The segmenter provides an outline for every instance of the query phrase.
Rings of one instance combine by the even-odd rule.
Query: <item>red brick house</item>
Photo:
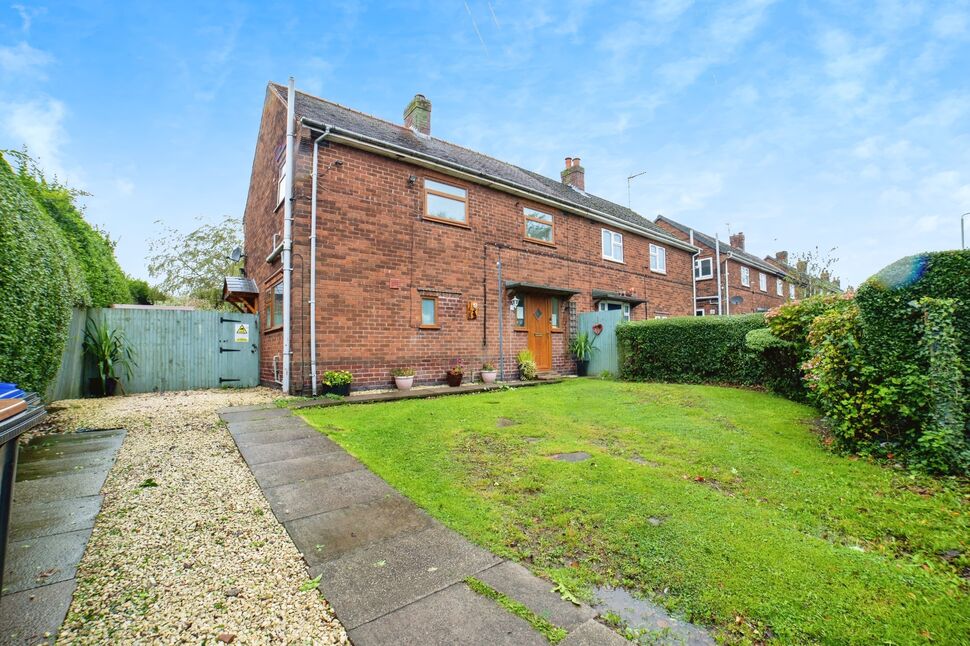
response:
[[[787,271],[745,251],[745,238],[743,233],[731,234],[729,243],[723,242],[664,216],[657,216],[655,224],[671,234],[697,246],[700,250],[694,262],[694,275],[696,282],[695,315],[742,314],[765,311],[795,298],[794,285],[790,282]]]
[[[515,354],[526,347],[533,351],[540,370],[567,373],[576,370],[567,346],[579,312],[616,308],[633,320],[693,313],[691,265],[696,248],[634,212],[587,192],[580,158],[568,158],[560,179],[551,179],[431,136],[431,102],[418,94],[407,107],[402,123],[392,123],[277,84],[268,84],[244,217],[245,271],[257,291],[250,305],[261,314],[261,380],[290,392],[311,392],[325,370],[350,370],[356,387],[389,386],[392,368],[414,367],[418,383],[441,382],[452,361],[463,360],[469,382],[485,360],[504,367],[504,379],[516,376]]]

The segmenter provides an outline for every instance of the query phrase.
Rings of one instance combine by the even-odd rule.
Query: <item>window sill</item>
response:
[[[626,263],[622,260],[618,260],[611,258],[603,256],[603,260],[617,264],[621,264],[622,265]]]
[[[279,201],[273,209],[274,213],[278,212],[285,202],[285,197],[284,199]]]
[[[525,333],[529,331],[528,328],[524,327],[514,327],[512,332],[518,332]]]
[[[703,276],[699,277],[694,278],[699,281],[705,280],[709,280],[713,279],[713,276]]]
[[[263,334],[271,334],[281,332],[283,329],[283,325],[279,325],[271,328],[269,328],[263,331]]]
[[[650,272],[655,274],[666,275],[667,275],[667,273],[664,269],[663,271],[659,270],[650,269]]]
[[[426,215],[422,217],[422,220],[435,223],[450,225],[458,228],[469,229],[472,227],[466,222],[462,222],[440,218],[437,218]]]
[[[440,330],[442,326],[438,325],[420,325],[419,324],[418,329],[423,330]]]
[[[534,239],[527,236],[523,238],[523,241],[543,246],[554,248],[557,246],[554,242],[549,242],[541,240]]]
[[[552,328],[551,331],[551,333],[556,334],[563,334],[564,332],[564,330],[559,328]]]

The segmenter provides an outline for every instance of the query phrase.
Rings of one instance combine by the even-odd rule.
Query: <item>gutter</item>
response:
[[[409,150],[395,144],[302,117],[301,123],[311,129],[319,132],[330,131],[330,140],[384,156],[407,160],[419,166],[440,171],[450,175],[502,190],[506,192],[538,202],[654,240],[693,253],[699,252],[698,248],[675,238],[663,235],[644,227],[640,227],[604,212],[581,206],[538,193],[526,186],[485,173],[466,166],[430,155]]]
[[[309,290],[310,320],[311,384],[312,395],[317,396],[317,362],[316,339],[316,306],[315,297],[316,275],[316,262],[317,258],[316,249],[318,173],[318,156],[319,142],[327,137],[330,132],[328,128],[318,138],[314,140],[313,149],[311,203],[310,246],[310,286]]]

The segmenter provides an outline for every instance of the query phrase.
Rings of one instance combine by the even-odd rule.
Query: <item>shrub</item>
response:
[[[393,377],[411,377],[415,376],[415,372],[413,368],[409,367],[404,367],[400,368],[392,369],[391,373]]]
[[[348,371],[337,370],[333,371],[325,371],[322,375],[322,383],[326,386],[341,386],[351,384],[353,379],[352,374]]]
[[[536,379],[538,372],[537,366],[534,359],[534,355],[528,350],[522,350],[517,355],[517,362],[521,378],[528,381]]]
[[[620,375],[623,379],[693,383],[715,383],[754,384],[758,382],[760,366],[753,354],[746,349],[745,336],[752,330],[764,327],[764,317],[761,313],[748,315],[709,317],[684,317],[634,322],[617,327],[617,339],[621,354]]]
[[[769,328],[758,328],[747,333],[745,340],[746,347],[753,356],[752,360],[758,363],[759,382],[769,390],[794,400],[805,400],[806,396],[802,381],[798,355],[795,344],[775,336]]]
[[[159,290],[149,285],[145,280],[128,278],[128,287],[131,295],[131,299],[134,303],[142,305],[154,305],[169,300],[167,296]]]
[[[69,247],[56,223],[37,205],[7,162],[0,156],[0,381],[13,381],[26,390],[43,392],[58,370],[73,306],[83,306],[89,302],[89,295],[80,270]]]

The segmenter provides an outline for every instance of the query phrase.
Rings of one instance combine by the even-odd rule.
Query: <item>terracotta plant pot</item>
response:
[[[448,385],[452,387],[456,387],[460,386],[463,378],[463,373],[455,373],[448,371],[450,372],[446,372],[446,378]]]
[[[497,371],[487,371],[483,370],[481,373],[482,382],[486,384],[491,384],[496,382],[497,376]]]
[[[402,390],[409,390],[413,387],[414,376],[413,375],[409,376],[395,376],[394,378],[397,389]]]

